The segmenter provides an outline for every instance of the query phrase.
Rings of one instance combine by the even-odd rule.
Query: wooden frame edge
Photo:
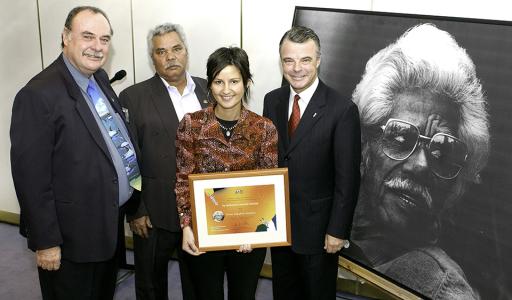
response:
[[[270,169],[264,169],[248,170],[224,172],[202,173],[189,174],[188,177],[190,202],[192,215],[191,218],[192,224],[197,224],[197,217],[196,210],[194,188],[194,181],[199,180],[222,179],[235,177],[250,177],[261,176],[282,175],[284,180],[285,206],[284,212],[286,216],[286,241],[282,241],[270,243],[264,243],[252,244],[252,248],[265,248],[279,246],[290,246],[292,242],[291,235],[290,205],[288,168],[272,168]],[[201,247],[197,246],[200,251],[237,250],[232,246],[226,245],[228,246],[215,246]],[[191,226],[196,242],[198,242],[198,231],[196,226]]]
[[[0,210],[0,222],[3,222],[8,223],[14,225],[19,225],[20,219],[19,213],[14,213],[6,211]]]

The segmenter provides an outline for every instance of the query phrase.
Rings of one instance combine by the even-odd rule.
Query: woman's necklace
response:
[[[233,129],[237,126],[238,122],[237,122],[233,125],[229,127],[224,126],[219,120],[219,124],[222,129],[226,132],[226,136],[229,137],[231,136],[231,133]]]

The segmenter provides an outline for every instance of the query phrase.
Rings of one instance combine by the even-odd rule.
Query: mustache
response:
[[[167,69],[174,67],[182,67],[181,65],[175,62],[170,62],[168,64],[167,62],[164,66],[166,70]]]
[[[386,180],[384,183],[385,186],[391,189],[397,190],[416,199],[419,199],[424,201],[428,208],[432,208],[433,202],[431,195],[428,188],[423,185],[417,183],[413,180],[407,178],[397,177],[399,176]]]
[[[88,49],[88,50],[83,51],[82,55],[85,56],[94,58],[101,59],[105,56],[104,55],[101,51],[93,51]]]

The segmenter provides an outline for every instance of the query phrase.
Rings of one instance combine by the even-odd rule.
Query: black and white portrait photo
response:
[[[361,123],[362,140],[361,185],[351,233],[351,247],[341,253],[348,259],[422,296],[434,299],[510,299],[512,295],[512,239],[512,204],[510,200],[512,191],[512,24],[506,22],[307,8],[298,7],[295,13],[294,24],[314,28],[322,41],[320,78],[358,105]]]

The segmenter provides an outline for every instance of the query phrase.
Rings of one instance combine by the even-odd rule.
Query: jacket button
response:
[[[113,179],[113,181],[111,181],[115,184],[118,184],[118,179]]]

